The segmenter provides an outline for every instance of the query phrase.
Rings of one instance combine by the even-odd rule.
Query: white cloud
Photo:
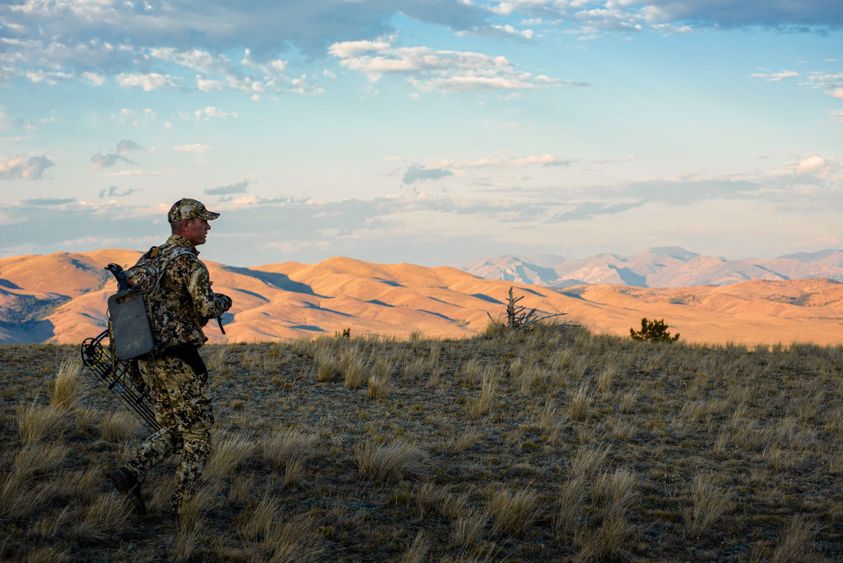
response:
[[[211,92],[220,91],[225,88],[225,82],[218,80],[206,79],[200,76],[196,76],[196,81],[197,89],[203,92]]]
[[[118,111],[110,116],[111,121],[116,123],[138,127],[149,124],[150,121],[154,120],[157,116],[156,112],[150,108],[144,108],[140,110],[134,110],[127,108],[122,108]]]
[[[832,89],[829,93],[832,97],[839,99],[843,99],[843,87],[837,87]]]
[[[237,112],[226,112],[222,111],[215,106],[208,106],[196,110],[191,114],[185,113],[181,114],[183,119],[190,119],[197,122],[207,121],[214,119],[220,119],[237,118],[238,116]]]
[[[442,168],[465,169],[496,168],[524,168],[534,166],[550,167],[557,166],[566,166],[572,163],[572,160],[564,160],[552,154],[537,154],[520,157],[503,156],[497,157],[488,157],[480,159],[464,161],[444,161],[437,165]]]
[[[392,47],[390,38],[376,41],[357,41],[336,43],[329,48],[329,52],[339,59],[341,66],[364,73],[371,83],[378,82],[384,74],[402,74],[419,91],[439,90],[445,92],[488,89],[507,90],[529,89],[556,83],[557,81],[544,75],[536,76],[528,72],[516,71],[505,56],[491,56],[481,53],[468,51],[436,50],[426,47]]]
[[[176,82],[174,77],[157,73],[141,74],[132,74],[122,73],[116,76],[117,83],[125,87],[141,87],[145,92],[167,87],[176,87]]]
[[[822,157],[818,155],[812,155],[805,158],[799,162],[794,171],[795,174],[799,175],[814,174],[822,172],[828,169],[829,163]]]
[[[519,30],[515,28],[509,24],[503,25],[492,25],[492,29],[493,29],[505,35],[515,36],[524,39],[529,40],[533,38],[534,33],[532,29]]]
[[[4,160],[0,160],[0,179],[19,179],[36,180],[41,178],[45,170],[55,164],[45,155],[31,157],[17,156]]]
[[[203,154],[208,151],[212,148],[210,146],[199,143],[189,144],[174,146],[173,149],[178,152],[185,153],[199,154]]]
[[[102,86],[105,82],[105,78],[102,74],[98,74],[93,72],[84,72],[81,76],[86,81],[93,86]]]
[[[834,110],[830,112],[830,114],[833,120],[837,121],[839,123],[843,123],[843,110]]]
[[[779,82],[790,79],[798,78],[800,75],[798,72],[790,70],[785,70],[783,71],[768,73],[754,73],[750,76],[753,78],[765,79],[769,82]]]

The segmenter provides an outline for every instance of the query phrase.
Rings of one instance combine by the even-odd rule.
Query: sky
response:
[[[0,7],[0,256],[118,248],[145,250],[167,238],[166,210],[180,197],[194,197],[221,214],[201,251],[203,258],[243,266],[344,256],[377,262],[459,266],[487,256],[547,254],[575,258],[606,252],[629,254],[656,246],[680,246],[696,252],[734,259],[843,247],[843,5],[837,0],[506,0],[201,0],[2,0]]]

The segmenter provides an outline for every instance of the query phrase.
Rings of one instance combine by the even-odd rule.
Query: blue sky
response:
[[[221,214],[202,256],[240,266],[292,260],[313,262],[338,254],[373,261],[455,265],[497,254],[584,256],[601,252],[630,253],[653,246],[682,246],[701,253],[740,258],[843,246],[843,6],[832,1],[550,0],[452,0],[202,1],[19,0],[0,4],[0,256],[107,248],[145,249],[167,237],[165,213],[182,196],[196,197]]]

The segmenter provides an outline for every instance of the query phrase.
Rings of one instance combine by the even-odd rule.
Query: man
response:
[[[151,249],[126,273],[130,284],[142,286],[147,295],[156,348],[150,358],[138,361],[141,375],[151,394],[156,419],[162,429],[147,438],[126,465],[112,472],[111,479],[117,488],[131,497],[139,513],[146,513],[140,487],[148,471],[172,454],[179,456],[173,507],[176,516],[195,490],[199,476],[210,452],[210,430],[214,421],[211,404],[204,391],[207,378],[207,370],[197,350],[207,339],[201,329],[209,320],[220,316],[231,307],[232,301],[227,295],[212,292],[207,268],[198,258],[197,246],[205,243],[211,220],[218,218],[220,214],[208,211],[198,200],[183,198],[173,205],[168,214],[172,234],[163,245]]]

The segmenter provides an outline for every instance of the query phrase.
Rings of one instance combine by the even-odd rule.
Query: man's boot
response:
[[[146,514],[146,507],[141,494],[141,483],[134,474],[124,467],[120,467],[112,471],[109,475],[111,481],[118,491],[128,496],[132,502],[135,510],[138,514],[142,516]]]

